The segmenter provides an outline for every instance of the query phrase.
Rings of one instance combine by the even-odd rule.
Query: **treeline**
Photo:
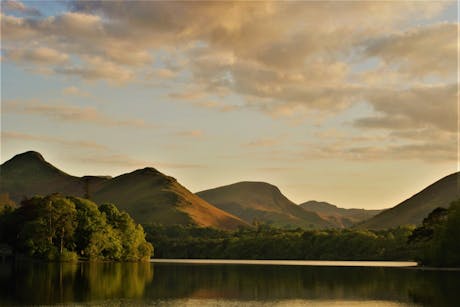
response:
[[[120,261],[148,260],[153,253],[152,242],[155,246],[156,258],[265,259],[321,260],[415,260],[425,265],[438,266],[460,266],[460,201],[452,203],[449,209],[438,208],[431,213],[418,228],[408,226],[379,231],[352,229],[307,230],[299,228],[295,229],[281,229],[262,224],[252,228],[242,228],[236,231],[227,231],[210,228],[177,225],[173,226],[147,225],[142,226],[135,223],[127,213],[120,211],[112,204],[104,204],[100,206],[89,200],[75,197],[66,197],[56,194],[45,197],[35,197],[24,200],[18,208],[4,207],[0,214],[0,243],[7,243],[17,253],[43,259],[68,261],[78,259]]]
[[[262,225],[252,228],[246,228],[231,232],[209,228],[201,228],[190,226],[168,226],[154,225],[144,226],[147,234],[147,240],[155,244],[155,253],[157,258],[192,258],[231,259],[276,259],[311,260],[414,260],[425,265],[438,266],[460,266],[460,200],[451,204],[449,209],[437,208],[423,221],[423,225],[417,228],[409,226],[385,230],[335,229],[323,230],[285,229],[273,228],[267,225]]]
[[[38,196],[22,201],[21,205],[16,209],[6,207],[0,215],[0,243],[5,243],[12,247],[15,253],[23,254],[31,257],[49,260],[75,261],[79,258],[91,260],[130,261],[148,260],[153,252],[153,246],[145,240],[145,234],[141,225],[135,223],[127,213],[119,210],[112,204],[104,204],[100,206],[89,200],[75,197],[67,197],[57,194],[44,197]]]
[[[409,239],[410,245],[419,249],[418,260],[424,265],[448,267],[460,267],[460,200],[452,203],[448,209],[442,208],[438,208],[431,212],[428,217],[424,219],[422,226],[415,229]]]
[[[403,260],[414,259],[414,249],[407,245],[407,241],[412,232],[413,228],[405,227],[391,230],[379,231],[357,230],[350,229],[340,230],[305,230],[301,229],[287,230],[262,225],[254,229],[243,229],[233,232],[222,231],[209,228],[200,228],[180,226],[168,226],[153,225],[144,227],[147,234],[147,240],[155,243],[155,255],[159,258],[206,258],[229,259],[280,259],[303,260]]]

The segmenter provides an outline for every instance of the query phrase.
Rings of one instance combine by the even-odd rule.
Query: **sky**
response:
[[[440,178],[457,171],[458,79],[458,4],[454,1],[336,1],[248,2],[70,1],[7,1],[1,1],[1,163],[26,150],[37,150],[52,164],[72,175],[117,175],[148,166],[174,177],[193,192],[241,181],[262,181],[277,185],[286,196],[297,203],[313,200],[327,201],[341,207],[374,209],[394,206]]]

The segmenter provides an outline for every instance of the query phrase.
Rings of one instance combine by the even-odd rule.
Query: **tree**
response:
[[[451,204],[448,210],[447,216],[435,230],[432,243],[430,247],[431,251],[431,264],[439,266],[460,266],[460,201],[456,201]]]
[[[134,222],[128,214],[120,211],[113,205],[104,205],[99,207],[93,202],[86,199],[71,197],[66,197],[56,194],[45,197],[37,196],[23,201],[21,207],[11,212],[0,214],[0,238],[2,242],[8,243],[18,251],[23,252],[35,257],[45,258],[51,260],[77,260],[77,254],[91,260],[123,260],[136,261],[149,259],[153,251],[153,246],[145,240],[145,234],[142,227]]]
[[[122,260],[131,261],[138,259],[148,259],[153,252],[153,246],[145,240],[145,234],[143,229],[140,225],[136,225],[132,218],[125,212],[121,212],[112,204],[104,204],[100,206],[99,210],[105,214],[108,223],[117,233],[122,244],[122,250],[123,250],[121,258]]]

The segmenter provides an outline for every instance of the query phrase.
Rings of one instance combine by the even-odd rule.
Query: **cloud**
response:
[[[160,69],[155,70],[155,75],[161,78],[168,79],[174,78],[177,74],[177,73],[170,69],[162,68]]]
[[[372,93],[368,93],[367,100],[378,114],[378,115],[358,119],[354,123],[355,127],[366,128],[376,128],[392,130],[417,129],[424,128],[433,128],[453,132],[457,132],[457,84],[447,84],[449,85],[427,86],[422,86],[414,87],[404,90],[397,90],[387,89],[377,90]]]
[[[75,148],[84,148],[98,150],[109,150],[106,146],[94,142],[78,140],[71,140],[62,138],[40,135],[36,135],[18,132],[10,131],[2,131],[1,134],[2,138],[8,140],[33,141],[43,142],[48,143],[53,143],[61,145],[68,146]]]
[[[451,162],[457,160],[457,153],[455,137],[450,139],[451,142],[439,141],[429,141],[407,142],[400,144],[392,144],[384,143],[380,145],[369,145],[363,144],[358,146],[351,143],[335,143],[322,145],[318,144],[314,144],[306,149],[291,156],[291,159],[298,161],[305,159],[336,159],[361,162],[376,161],[418,160],[429,162]]]
[[[424,142],[428,143],[432,140],[436,140],[437,142],[454,143],[456,142],[457,132],[452,132],[435,129],[429,128],[422,128],[424,129],[401,130],[391,131],[387,138],[392,138],[398,140],[406,140]]]
[[[36,16],[34,17],[42,16],[41,12],[35,8],[29,7],[27,6],[23,3],[19,1],[15,0],[5,0],[1,2],[1,9],[6,12],[17,12],[24,15],[31,16]]]
[[[63,89],[62,92],[64,95],[75,96],[85,97],[89,97],[90,95],[89,93],[82,90],[77,87],[74,86],[70,86]]]
[[[5,101],[2,110],[6,113],[13,113],[27,115],[37,115],[42,116],[56,120],[66,122],[89,123],[103,126],[116,127],[125,126],[123,127],[146,128],[158,127],[155,125],[146,123],[142,120],[134,119],[116,119],[102,113],[93,107],[80,107],[68,105],[53,105],[30,101],[13,100],[15,101]]]
[[[259,148],[260,147],[272,147],[276,145],[280,144],[281,140],[280,138],[260,138],[262,139],[258,139],[245,143],[244,146],[249,147]]]
[[[19,63],[26,62],[35,64],[40,65],[61,64],[66,62],[69,60],[69,56],[56,50],[50,48],[44,47],[40,47],[36,49],[27,50],[15,49],[9,49],[5,50],[5,59],[13,61]]]
[[[404,73],[408,73],[414,76],[434,75],[443,77],[447,76],[456,77],[457,55],[458,44],[457,39],[457,31],[458,25],[453,23],[443,23],[418,27],[405,31],[374,39],[369,42],[364,52],[369,57],[375,56],[380,58],[384,61],[386,65],[398,66],[398,70]]]
[[[101,31],[103,31],[103,27],[102,18],[98,15],[75,12],[66,12],[61,15],[48,19],[49,25],[51,27],[47,28],[54,31],[54,33],[70,33],[75,35],[78,37],[84,36],[91,37]],[[54,25],[59,25],[59,28],[52,26]]]
[[[175,133],[175,135],[182,137],[188,137],[195,138],[199,138],[204,136],[204,132],[200,130],[183,130],[185,131],[180,131]]]
[[[172,86],[187,84],[186,91],[169,93],[170,98],[188,101],[195,106],[225,111],[236,109],[256,110],[277,118],[290,118],[305,120],[336,115],[346,109],[365,100],[375,107],[377,117],[362,119],[356,123],[356,127],[402,125],[409,119],[410,125],[420,125],[425,121],[439,126],[439,120],[432,117],[442,111],[426,104],[433,113],[431,117],[423,112],[415,112],[415,116],[383,110],[383,104],[376,102],[380,98],[367,94],[375,92],[379,95],[393,95],[392,91],[383,89],[387,79],[392,79],[393,90],[410,89],[426,83],[426,76],[436,76],[441,85],[456,72],[456,24],[449,23],[421,26],[412,26],[418,23],[424,24],[450,6],[451,2],[381,1],[286,2],[262,1],[255,2],[235,1],[204,2],[118,1],[75,1],[70,3],[70,11],[52,16],[33,18],[2,15],[2,40],[5,50],[12,50],[21,55],[16,57],[16,63],[26,62],[35,57],[25,55],[40,48],[48,48],[68,57],[66,62],[49,62],[49,69],[37,68],[37,72],[55,73],[91,81],[103,79],[117,86],[142,80],[150,70],[153,78],[158,78]],[[243,101],[237,107],[213,102],[213,97],[236,96]],[[375,57],[380,65],[362,70],[363,62]]]
[[[133,79],[134,75],[130,70],[123,67],[112,62],[106,60],[100,57],[84,57],[85,64],[81,66],[72,66],[58,67],[54,70],[62,74],[78,76],[86,80],[106,80],[120,84],[124,83]]]
[[[215,101],[199,101],[197,102],[192,102],[193,105],[196,106],[203,108],[217,110],[221,112],[227,112],[234,111],[241,108],[237,105],[230,105],[223,103]]]

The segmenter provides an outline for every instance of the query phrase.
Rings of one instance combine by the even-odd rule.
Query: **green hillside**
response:
[[[460,198],[460,190],[459,185],[460,173],[454,173],[443,178],[406,200],[394,207],[389,209],[358,225],[359,228],[376,229],[382,229],[400,226],[409,224],[420,225],[426,216],[437,207],[442,207],[447,208],[451,202]]]
[[[335,226],[340,228],[344,228],[349,227],[357,223],[368,219],[383,211],[381,210],[371,210],[351,208],[351,209],[340,208],[336,206],[326,202],[313,201],[309,201],[298,205],[304,209],[318,213],[321,217],[327,220]]]
[[[316,228],[331,227],[330,223],[322,218],[316,213],[307,211],[301,208],[285,197],[276,186],[262,182],[241,182],[200,192],[196,194],[216,207],[237,216],[248,223],[261,222],[280,227],[293,227]]]

